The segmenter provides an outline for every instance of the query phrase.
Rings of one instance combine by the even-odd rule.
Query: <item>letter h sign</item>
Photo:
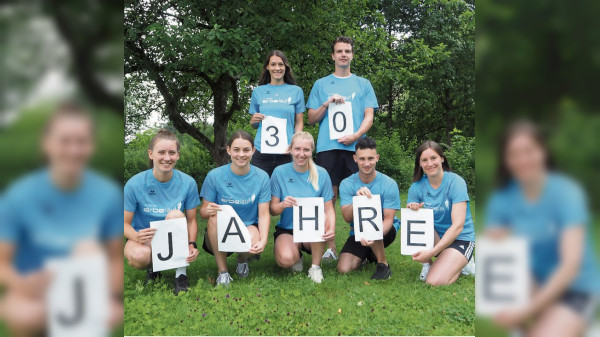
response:
[[[293,238],[294,242],[323,242],[322,236],[325,232],[324,201],[322,197],[314,197],[312,198],[296,198],[298,205],[293,207]]]

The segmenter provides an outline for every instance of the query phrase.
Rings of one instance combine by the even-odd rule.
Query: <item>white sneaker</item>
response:
[[[248,276],[249,272],[249,267],[247,262],[241,262],[243,263],[238,262],[236,270],[236,273],[239,278],[244,278]]]
[[[321,283],[323,279],[323,277],[322,270],[320,266],[313,265],[308,271],[308,275],[310,279],[316,283]]]
[[[465,267],[463,267],[462,272],[461,270],[462,275],[475,275],[475,263],[474,258],[471,258],[471,259]]]
[[[427,277],[430,268],[430,264],[428,263],[424,263],[422,264],[423,266],[419,277],[421,281],[425,281]]]
[[[291,267],[292,271],[297,272],[302,272],[303,270],[303,257],[301,253],[299,260]]]
[[[231,281],[233,281],[233,280],[228,272],[223,272],[221,273],[220,273],[216,281],[216,286],[223,285],[227,287],[228,287]]]
[[[322,257],[322,261],[329,262],[334,261],[338,259],[337,255],[329,248],[328,248]]]

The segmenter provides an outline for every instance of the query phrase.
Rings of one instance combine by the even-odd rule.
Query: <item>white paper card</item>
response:
[[[354,196],[352,201],[353,209],[353,220],[355,237],[355,241],[361,241],[361,237],[367,240],[383,240],[383,218],[380,195],[373,195],[370,199],[365,196]]]
[[[272,154],[282,154],[288,149],[287,124],[286,119],[278,118],[270,116],[266,116],[261,123],[261,153]]]
[[[408,208],[401,208],[401,255],[411,255],[419,251],[432,249],[434,245],[434,227],[433,210],[431,209],[420,208],[419,210],[415,211]]]
[[[222,252],[248,252],[251,247],[251,237],[249,231],[232,206],[228,205],[220,205],[221,211],[217,211],[217,224],[218,246],[218,250]]]
[[[109,303],[110,296],[108,278],[109,273],[106,258],[102,253],[92,255],[51,260],[47,264],[47,269],[52,272],[53,278],[47,291],[48,310],[47,319],[50,336],[71,337],[87,336],[102,337],[109,335],[108,327]]]
[[[344,136],[353,134],[354,130],[352,110],[351,102],[345,102],[341,104],[331,103],[330,102],[328,110],[328,120],[329,124],[330,140],[338,139]]]
[[[476,260],[477,276],[475,280],[475,300],[476,314],[484,316],[490,316],[506,309],[514,309],[525,305],[529,302],[530,294],[530,286],[529,251],[527,241],[521,238],[514,237],[497,240],[478,237],[476,247]]]
[[[182,267],[186,267],[190,264],[186,260],[189,255],[187,226],[187,222],[186,218],[177,218],[166,220],[150,222],[150,228],[157,228],[151,242],[153,270],[154,272]]]
[[[293,206],[293,240],[295,243],[302,242],[322,242],[324,241],[322,237],[325,233],[324,202],[323,197],[313,197],[311,198],[296,198],[298,206]]]

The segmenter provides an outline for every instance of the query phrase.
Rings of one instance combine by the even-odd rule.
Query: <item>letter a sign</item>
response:
[[[343,136],[350,135],[354,133],[353,119],[352,112],[352,107],[351,102],[346,102],[341,104],[331,103],[328,109],[328,117],[330,137],[331,140],[342,138]]]
[[[154,272],[188,266],[189,264],[186,260],[189,254],[188,243],[187,222],[186,218],[177,218],[167,220],[150,222],[150,228],[157,228],[151,243],[153,270]]]
[[[218,250],[222,252],[248,252],[251,247],[251,236],[246,226],[235,211],[230,205],[220,205],[221,211],[217,211],[217,226]]]
[[[370,199],[365,196],[354,196],[352,201],[353,209],[353,220],[355,237],[355,241],[361,241],[361,237],[367,240],[382,240],[383,236],[382,209],[380,195],[373,195]]]
[[[419,251],[432,249],[434,245],[434,231],[433,210],[421,208],[417,211],[414,211],[408,208],[401,208],[401,255],[411,255]]]
[[[322,236],[325,232],[324,213],[324,202],[322,197],[315,197],[313,198],[296,198],[298,206],[293,206],[293,240],[295,243],[304,242],[323,242]]]

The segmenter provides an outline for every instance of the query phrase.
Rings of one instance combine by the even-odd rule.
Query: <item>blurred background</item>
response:
[[[57,108],[66,102],[78,106],[92,115],[95,132],[95,150],[89,166],[119,185],[117,189],[122,190],[124,122],[123,111],[123,3],[118,1],[3,1],[0,5],[0,155],[6,159],[0,166],[0,202],[5,202],[3,194],[15,183],[46,165],[41,146],[43,128]],[[120,200],[101,194],[88,201],[91,208],[100,203]],[[0,336],[9,335],[4,321],[0,318]],[[8,290],[0,285],[0,302]],[[113,333],[122,336],[122,326]],[[7,224],[0,218],[0,229]],[[60,239],[71,240],[68,233]],[[82,242],[68,242],[72,247]],[[79,221],[84,222],[88,220],[84,216]],[[122,267],[122,248],[120,260]],[[115,300],[119,302],[117,293]]]
[[[476,192],[478,202],[485,205],[496,185],[500,138],[509,124],[518,119],[526,119],[533,122],[548,138],[549,152],[554,159],[558,171],[570,176],[582,186],[588,198],[592,215],[587,235],[595,249],[595,257],[598,262],[600,239],[600,181],[598,177],[600,158],[598,147],[600,143],[600,96],[597,91],[600,84],[600,24],[596,17],[600,7],[600,3],[592,1],[583,2],[576,5],[568,1],[501,1],[477,0],[476,57]],[[488,321],[478,319],[476,326],[477,335],[506,335]],[[478,210],[478,233],[482,232],[486,209],[481,206]],[[599,318],[596,313],[595,330],[589,335],[600,335],[598,327]]]

